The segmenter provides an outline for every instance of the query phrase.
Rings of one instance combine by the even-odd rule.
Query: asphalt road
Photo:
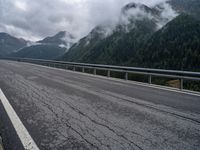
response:
[[[83,150],[87,149],[92,150],[132,150],[136,149],[145,150],[196,150],[200,149],[200,96],[154,88],[136,84],[130,81],[123,81],[67,71],[50,68],[19,62],[4,61],[0,61],[0,87],[3,91],[27,129],[38,146],[42,150],[58,150],[77,149]]]

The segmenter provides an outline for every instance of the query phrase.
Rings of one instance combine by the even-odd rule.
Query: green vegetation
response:
[[[168,69],[185,70],[196,71],[200,71],[200,21],[199,21],[188,15],[182,14],[169,23],[164,27],[153,35],[144,45],[138,52],[134,59],[130,62],[131,64],[143,67],[159,68]]]
[[[169,2],[175,10],[179,12],[180,14],[162,28],[158,30],[157,28],[158,20],[161,19],[160,10],[139,4],[131,3],[125,6],[122,10],[122,15],[127,15],[128,11],[132,9],[141,9],[145,15],[140,18],[134,16],[128,17],[129,24],[119,24],[109,35],[104,35],[107,31],[106,27],[102,25],[97,27],[90,32],[89,35],[83,38],[77,43],[72,46],[66,54],[66,46],[70,47],[74,38],[73,36],[66,32],[60,32],[54,36],[45,38],[44,40],[38,41],[37,45],[26,47],[10,56],[43,59],[56,59],[68,61],[90,63],[117,65],[166,69],[192,71],[200,71],[200,22],[199,18],[200,10],[200,0],[171,0]],[[0,36],[0,56],[4,56],[14,51],[14,49],[22,47],[27,42],[21,39],[17,39],[2,33]],[[200,89],[198,83],[185,82],[185,87],[191,87],[196,89]],[[146,77],[142,77],[134,75],[130,75],[129,79],[136,79],[142,81],[147,81]],[[168,84],[168,80],[162,79],[157,79],[153,82],[165,85]],[[120,74],[114,73],[113,75],[117,77],[124,77]],[[106,75],[106,72],[98,72]],[[62,40],[67,37],[69,40]],[[64,47],[59,47],[64,44]]]
[[[199,16],[200,12],[200,1],[198,0],[172,0],[168,2],[173,6],[173,8],[176,10],[180,13],[186,13],[193,16],[194,18],[195,16],[198,20],[200,17],[199,18],[200,14]]]
[[[109,36],[105,38],[99,38],[98,31],[93,37],[88,45],[86,45],[87,37],[83,39],[76,45],[71,48],[68,53],[66,53],[62,59],[68,61],[91,63],[109,64],[116,65],[122,65],[138,67],[158,68],[163,69],[181,70],[188,71],[200,71],[200,20],[193,15],[187,14],[182,14],[175,18],[158,31],[154,31],[154,25],[151,21],[147,20],[141,20],[136,27],[129,32],[125,32],[119,28],[114,33]],[[154,77],[152,82],[156,84],[171,85],[178,86],[179,81],[174,81],[176,83],[169,83],[173,82],[169,79],[158,78]],[[188,89],[196,90],[200,91],[200,83],[196,82],[184,81],[184,87]],[[148,81],[146,77],[139,77],[135,75],[130,75],[130,80],[144,81]],[[112,75],[116,77],[124,75],[116,75],[116,73]],[[92,33],[95,34],[94,30]]]
[[[200,71],[200,21],[191,16],[186,14],[182,14],[170,22],[157,32],[153,32],[155,27],[152,21],[146,20],[139,21],[137,26],[128,33],[119,28],[111,35],[105,38],[100,38],[98,32],[93,31],[90,36],[90,38],[92,34],[91,42],[87,45],[86,44],[88,37],[86,37],[80,41],[77,45],[75,45],[64,55],[63,60],[79,62],[94,63],[135,66],[142,67],[170,69],[181,70]]]
[[[154,33],[156,26],[154,22],[150,20],[144,19],[144,20],[135,22],[137,27],[130,30],[130,32],[126,32],[123,26],[118,26],[118,28],[109,36],[105,38],[101,38],[102,35],[99,34],[98,29],[94,29],[90,34],[89,36],[84,38],[77,44],[72,47],[63,57],[63,59],[68,61],[85,62],[90,63],[111,64],[123,64],[125,63],[131,58],[135,55],[136,50],[140,48],[144,42],[145,41]]]

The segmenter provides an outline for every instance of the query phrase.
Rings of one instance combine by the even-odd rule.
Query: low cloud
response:
[[[132,2],[143,3],[151,7],[155,6],[158,4],[163,3],[166,5],[162,5],[166,8],[162,15],[168,18],[172,18],[174,15],[171,7],[164,3],[166,0],[32,0],[34,1],[26,0],[0,0],[0,32],[6,32],[13,35],[18,37],[22,37],[31,40],[38,40],[42,38],[56,34],[57,32],[65,30],[71,33],[78,39],[88,34],[95,26],[103,24],[115,25],[118,21],[120,15],[121,9],[125,4]],[[160,25],[164,24],[164,20]]]
[[[158,6],[160,7],[156,7],[161,11],[161,19],[158,23],[158,28],[159,28],[163,27],[166,23],[170,21],[177,16],[178,16],[178,13],[174,10],[172,8],[168,3],[162,3],[162,4]]]

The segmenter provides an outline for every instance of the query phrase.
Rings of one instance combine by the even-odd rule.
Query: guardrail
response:
[[[97,74],[97,70],[103,70],[107,72],[107,76],[110,77],[112,71],[113,72],[119,72],[124,73],[124,78],[125,80],[129,80],[129,74],[135,74],[144,75],[148,76],[148,83],[151,84],[152,84],[152,77],[162,77],[167,78],[178,79],[180,82],[180,87],[178,87],[182,90],[184,88],[183,85],[184,80],[187,80],[200,81],[200,72],[179,71],[173,70],[152,69],[146,68],[127,67],[123,66],[121,66],[103,65],[95,64],[80,63],[70,62],[57,61],[47,60],[37,59],[17,58],[0,58],[3,59],[15,61],[20,61],[24,62],[31,63],[48,66],[51,67],[56,67],[61,66],[66,69],[68,69],[71,67],[73,71],[76,71],[76,68],[82,68],[82,72],[85,72],[85,69],[91,69],[93,70],[93,74],[96,75]]]

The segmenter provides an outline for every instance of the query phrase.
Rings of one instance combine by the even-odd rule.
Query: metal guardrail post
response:
[[[183,90],[184,87],[182,86],[184,86],[183,83],[184,82],[182,78],[180,80],[180,90]]]
[[[128,72],[126,72],[125,75],[125,80],[128,80]]]
[[[82,68],[82,72],[84,73],[85,72],[85,68],[83,66]]]
[[[65,69],[65,64],[63,64],[62,67],[62,69]]]
[[[180,84],[178,88],[183,89],[184,89],[184,80],[196,81],[200,81],[200,72],[181,71],[175,70],[152,69],[150,68],[139,68],[135,67],[117,66],[109,65],[93,64],[81,63],[71,62],[57,61],[38,59],[18,58],[13,58],[10,57],[6,58],[1,58],[4,60],[8,60],[15,61],[32,63],[40,65],[45,65],[52,66],[56,68],[60,66],[66,65],[66,69],[70,69],[71,70],[76,71],[76,67],[85,68],[89,68],[93,69],[93,74],[96,75],[98,70],[106,71],[107,75],[107,77],[111,77],[111,71],[116,72],[125,73],[125,79],[128,80],[128,73],[148,76],[148,82],[149,84],[153,84],[152,82],[152,78],[155,77],[167,78],[172,79],[178,79]]]
[[[148,78],[148,83],[151,84],[152,84],[152,75],[149,75]]]
[[[107,77],[110,77],[110,70],[108,70],[107,73]]]
[[[96,68],[94,68],[93,73],[95,76],[96,74]]]

